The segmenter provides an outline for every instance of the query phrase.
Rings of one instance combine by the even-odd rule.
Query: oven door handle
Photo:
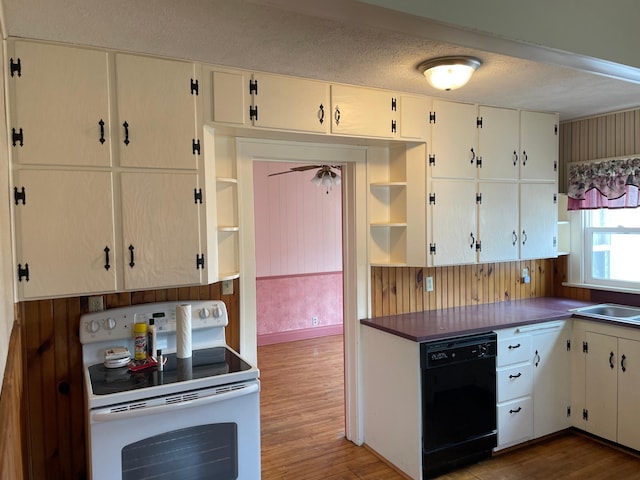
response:
[[[170,403],[154,406],[138,408],[114,412],[111,407],[104,408],[91,411],[90,416],[92,422],[107,422],[163,413],[170,413],[178,410],[203,406],[220,402],[257,392],[260,390],[260,385],[257,381],[242,386],[242,388],[236,388],[191,400],[187,400],[176,403]]]

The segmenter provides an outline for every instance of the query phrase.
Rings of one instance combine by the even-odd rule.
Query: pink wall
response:
[[[269,177],[270,173],[277,173],[302,164],[275,162],[254,162],[254,203],[256,244],[257,314],[258,345],[342,333],[342,212],[341,189],[335,187],[327,194],[324,188],[313,185],[310,180],[316,171],[295,172]],[[318,326],[312,326],[313,316],[318,316]]]

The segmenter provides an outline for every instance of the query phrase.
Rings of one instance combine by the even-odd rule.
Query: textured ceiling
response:
[[[556,59],[553,52],[435,23],[429,20],[375,7],[350,0],[79,0],[1,0],[5,35],[118,49],[185,59],[252,70],[278,73],[343,83],[384,88],[488,105],[559,112],[563,120],[636,107],[640,104],[640,84],[619,80],[577,69],[565,52]],[[468,54],[482,58],[483,64],[466,87],[453,92],[441,92],[431,89],[415,67],[425,59],[448,54]]]

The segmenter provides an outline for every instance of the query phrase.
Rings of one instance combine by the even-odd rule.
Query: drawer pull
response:
[[[509,410],[510,415],[511,414],[515,413],[519,413],[522,409],[523,408],[519,407],[518,408],[514,410],[512,409]]]
[[[516,349],[521,347],[521,344],[519,343],[515,345],[510,345],[508,346],[509,350]]]
[[[518,374],[514,375],[509,375],[509,378],[512,379],[521,377],[522,373],[519,372]]]

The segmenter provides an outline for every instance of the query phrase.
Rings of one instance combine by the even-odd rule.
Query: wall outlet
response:
[[[434,289],[433,281],[433,277],[429,276],[430,277],[426,277],[425,284],[425,291],[430,292],[432,292]]]
[[[231,295],[234,293],[233,284],[233,280],[226,280],[222,281],[222,294],[225,295]]]
[[[522,271],[522,282],[525,284],[529,284],[531,280],[529,274],[529,269],[527,268],[523,268]]]
[[[312,325],[314,326],[318,326],[318,318],[317,316],[313,316],[312,319]]]
[[[89,313],[90,312],[94,312],[103,311],[104,309],[103,296],[90,296],[88,302]]]

